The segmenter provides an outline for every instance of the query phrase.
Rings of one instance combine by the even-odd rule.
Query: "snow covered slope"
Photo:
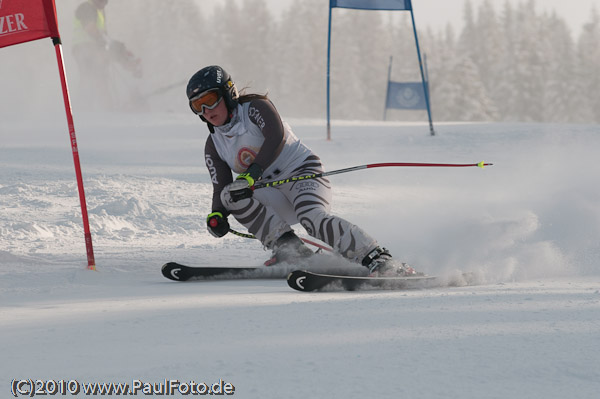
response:
[[[171,260],[198,265],[259,265],[269,255],[253,240],[230,236],[216,240],[204,228],[211,188],[202,153],[207,130],[191,115],[85,115],[75,120],[98,272],[87,271],[79,205],[65,121],[59,117],[23,121],[5,120],[0,130],[0,343],[2,356],[0,390],[8,398],[12,379],[73,380],[83,383],[159,383],[170,380],[233,384],[238,398],[449,398],[594,398],[600,390],[600,260],[600,169],[595,160],[600,142],[599,126],[519,124],[439,124],[437,137],[429,137],[427,126],[388,123],[334,122],[333,141],[326,141],[321,121],[290,121],[298,136],[319,153],[328,170],[376,162],[494,162],[494,166],[482,169],[383,168],[332,176],[335,213],[363,227],[399,258],[432,275],[451,275],[461,270],[477,271],[482,285],[406,292],[300,293],[290,290],[282,280],[265,280],[174,283],[160,276],[160,265]]]

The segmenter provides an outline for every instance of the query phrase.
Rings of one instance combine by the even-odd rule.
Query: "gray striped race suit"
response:
[[[253,197],[236,202],[232,202],[227,185],[233,181],[232,172],[243,173],[254,162],[263,169],[262,180],[270,180],[324,172],[320,158],[301,142],[286,123],[282,121],[273,104],[267,99],[254,98],[237,106],[230,115],[230,122],[221,126],[216,126],[206,141],[205,160],[210,173],[213,187],[212,212],[221,212],[225,216],[230,214],[260,240],[266,248],[272,249],[277,239],[283,234],[292,230],[291,225],[300,223],[309,235],[326,243],[343,256],[358,263],[377,246],[376,241],[361,229],[345,220],[330,214],[331,188],[329,181],[323,178],[292,182],[274,187],[262,188],[254,192]]]

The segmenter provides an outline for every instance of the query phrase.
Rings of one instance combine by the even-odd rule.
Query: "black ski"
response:
[[[288,275],[287,280],[288,285],[295,290],[307,292],[325,289],[353,291],[356,290],[374,290],[372,289],[387,290],[429,288],[437,286],[434,276],[389,277],[350,276],[321,274],[303,270],[295,270]]]
[[[170,262],[163,265],[161,271],[164,277],[176,281],[186,281],[191,279],[214,278],[222,277],[233,278],[247,278],[252,272],[263,268],[255,267],[196,267],[183,265],[175,262]]]

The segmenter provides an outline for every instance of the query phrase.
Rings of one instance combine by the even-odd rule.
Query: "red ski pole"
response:
[[[381,167],[478,167],[482,168],[493,165],[492,163],[486,163],[482,162],[469,164],[452,164],[430,163],[378,163],[363,165],[342,169],[321,173],[302,176],[292,177],[286,179],[264,182],[257,182],[253,187],[253,189],[258,189],[266,187],[271,187],[295,181],[314,179],[327,176],[365,169]],[[247,238],[256,239],[256,237],[252,234],[242,233],[230,228],[229,232],[238,236]],[[301,238],[305,242],[316,246],[323,249],[330,250],[330,249],[320,244]]]
[[[303,237],[300,237],[301,240],[306,243],[327,251],[333,251],[328,247],[320,243],[307,239]],[[229,232],[235,235],[240,237],[253,239],[257,239],[256,235],[246,233],[242,233],[231,228],[230,227]]]
[[[327,176],[344,173],[359,170],[382,167],[478,167],[482,168],[493,165],[492,163],[484,163],[483,161],[478,163],[464,164],[453,164],[431,163],[380,163],[368,164],[321,173],[292,177],[284,179],[265,182],[256,182],[252,189],[258,189],[266,187],[272,187],[291,182],[303,180],[314,179]]]

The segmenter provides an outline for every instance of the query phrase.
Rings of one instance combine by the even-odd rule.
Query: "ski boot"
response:
[[[285,233],[276,240],[273,250],[272,257],[263,263],[267,266],[271,266],[283,262],[292,263],[298,260],[307,258],[313,255],[315,253],[310,249],[304,243],[293,231],[290,231]]]
[[[389,252],[386,248],[377,247],[367,255],[362,261],[362,265],[369,269],[369,276],[374,277],[410,277],[424,275],[420,273],[417,273],[413,268],[406,263],[396,263]]]

